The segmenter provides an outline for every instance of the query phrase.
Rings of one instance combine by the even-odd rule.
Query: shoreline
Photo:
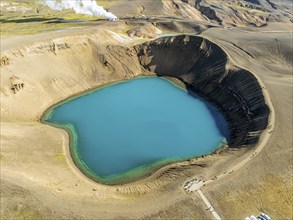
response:
[[[152,77],[158,77],[158,76],[151,72],[145,72],[144,74],[134,77],[127,79],[119,80],[108,83],[91,88],[81,92],[79,92],[51,106],[42,113],[41,119],[52,109],[60,105],[77,98],[84,95],[87,95],[100,89],[123,82],[133,79],[137,78]],[[152,177],[155,173],[159,172],[163,167],[169,167],[170,164],[168,164],[161,167],[161,166],[158,168],[154,168],[155,171],[151,172],[152,173],[146,175],[141,178],[138,178],[137,180],[125,183],[123,183],[123,185],[128,184],[139,182],[142,180],[145,180]],[[182,88],[181,80],[175,77],[174,76],[174,80],[171,80],[167,78],[169,77],[159,76],[159,78],[162,78],[168,81],[177,87],[184,90],[184,91],[188,91],[188,89]],[[199,95],[202,98],[213,105],[220,112],[225,116],[226,121],[227,121],[226,114],[212,101],[206,97]],[[225,51],[232,63],[237,64],[239,68],[240,67],[242,67],[233,60],[232,60],[226,50],[224,50],[220,45],[219,47]],[[218,151],[219,148],[222,148],[226,145],[222,145],[219,147],[217,147],[214,151],[206,155],[213,155],[214,152]],[[252,146],[254,147],[254,148],[259,145],[262,141],[260,136],[260,139],[258,143]],[[191,159],[195,159],[201,157],[201,156],[197,157],[188,158]],[[186,162],[188,159],[186,159],[186,160],[178,162],[179,163],[182,162]],[[261,133],[262,136],[265,130],[264,129]],[[259,85],[263,85],[259,83],[259,79],[257,78]],[[42,123],[45,121],[38,119]],[[181,81],[179,82],[181,83],[176,83],[177,80]],[[209,40],[211,40],[207,37],[204,37]],[[255,76],[254,72],[252,76]],[[171,163],[176,165],[177,163]],[[104,183],[102,182],[98,182],[102,184]],[[229,128],[230,126],[228,122]],[[71,158],[73,161],[75,160]],[[85,174],[81,171],[81,173]],[[93,180],[96,182],[98,181]],[[213,42],[212,39],[211,42]],[[173,77],[170,78],[173,79]],[[75,161],[74,164],[76,164]]]
[[[98,175],[87,166],[80,158],[78,151],[78,136],[72,124],[60,124],[49,122],[47,121],[53,113],[54,108],[78,98],[88,95],[97,91],[120,83],[124,83],[128,81],[143,78],[159,78],[164,80],[170,83],[179,89],[184,91],[188,93],[188,90],[181,85],[180,82],[175,82],[180,79],[169,77],[160,77],[155,75],[151,76],[140,75],[138,76],[124,80],[120,80],[99,86],[95,88],[73,95],[51,106],[45,111],[40,119],[41,123],[57,128],[62,129],[67,133],[69,140],[68,144],[69,154],[70,159],[73,163],[73,164],[83,175],[97,183],[106,185],[111,186],[130,184],[140,181],[152,176],[155,173],[165,167],[172,165],[180,164],[187,161],[205,156],[212,155],[220,149],[226,146],[228,142],[225,137],[218,146],[217,146],[211,151],[205,154],[179,159],[172,158],[168,159],[160,160],[156,162],[149,164],[140,166],[119,174],[115,174],[107,176],[104,178]],[[218,111],[220,111],[213,103],[209,103]],[[198,95],[203,101],[208,102],[208,100],[206,100],[202,97]]]

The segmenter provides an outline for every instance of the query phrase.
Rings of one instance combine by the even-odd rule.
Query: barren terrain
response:
[[[288,1],[211,1],[183,1],[178,0],[136,1],[113,0],[97,2],[119,16],[120,20],[112,22],[96,17],[85,17],[69,11],[58,13],[47,8],[34,1],[3,1],[1,3],[1,163],[1,200],[0,219],[7,219],[210,219],[214,218],[196,193],[187,194],[183,189],[183,183],[194,178],[202,178],[207,182],[201,189],[215,208],[222,219],[243,219],[247,216],[267,213],[274,219],[293,219],[292,137],[292,81],[292,51],[293,47],[292,24],[292,3]],[[140,45],[149,43],[161,37],[166,37],[175,35],[194,35],[199,36],[216,45],[227,54],[229,62],[225,63],[225,70],[242,69],[248,71],[257,79],[266,105],[270,111],[267,119],[268,124],[261,132],[258,142],[245,147],[235,148],[224,148],[211,155],[163,167],[148,177],[135,182],[116,186],[109,186],[94,182],[79,171],[72,161],[69,151],[69,138],[66,131],[41,123],[40,118],[47,108],[69,97],[100,86],[106,83],[129,79],[141,75],[156,75],[164,56],[158,56],[159,63],[148,69],[143,65],[149,58],[137,55]],[[170,59],[187,61],[192,64],[191,56],[183,58],[174,52]],[[171,42],[171,36],[167,42]]]

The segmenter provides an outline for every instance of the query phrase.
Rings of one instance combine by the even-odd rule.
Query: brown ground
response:
[[[232,219],[243,218],[250,213],[256,213],[265,212],[270,214],[273,219],[290,219],[292,216],[292,195],[293,191],[292,178],[292,56],[286,52],[292,50],[292,32],[288,37],[288,32],[280,33],[276,30],[272,32],[257,33],[258,38],[255,37],[255,33],[243,33],[239,36],[235,33],[225,33],[237,37],[237,45],[249,52],[254,58],[249,57],[243,53],[238,55],[231,50],[231,55],[238,65],[244,65],[249,70],[255,73],[260,77],[270,94],[276,115],[276,123],[270,139],[266,146],[257,157],[240,170],[233,175],[219,181],[213,185],[209,185],[204,191],[213,202],[221,216]],[[212,36],[217,39],[216,41],[228,47],[231,46],[227,41],[234,42],[236,41],[219,36],[224,32],[218,31],[215,37],[212,32],[208,31],[204,35]],[[276,38],[280,43],[280,48],[285,48],[280,50],[276,44]],[[253,60],[254,65],[247,65]]]
[[[71,95],[97,86],[107,82],[133,77],[116,74],[110,75],[102,71],[102,66],[96,60],[96,53],[104,53],[102,44],[120,44],[129,45],[147,40],[159,33],[191,33],[200,34],[221,46],[230,56],[234,63],[256,74],[264,84],[270,96],[275,112],[275,126],[271,136],[261,152],[237,171],[209,183],[201,189],[223,219],[242,219],[249,215],[265,212],[275,219],[293,219],[292,144],[292,23],[285,21],[278,23],[271,22],[265,27],[246,27],[240,28],[208,27],[206,21],[195,22],[181,16],[187,11],[179,8],[185,6],[179,1],[179,6],[172,9],[179,14],[177,18],[160,18],[156,22],[139,20],[127,21],[122,20],[93,28],[75,29],[42,33],[34,35],[1,37],[1,213],[1,219],[127,219],[131,218],[152,219],[211,219],[212,217],[197,194],[186,194],[181,187],[185,181],[193,177],[201,177],[209,179],[235,166],[250,156],[253,150],[242,150],[214,155],[193,162],[199,166],[189,166],[181,171],[177,169],[158,178],[159,172],[146,180],[124,186],[110,187],[95,183],[83,176],[70,160],[68,149],[68,135],[62,130],[40,124],[37,120],[49,106]],[[11,76],[18,76],[13,82],[24,83],[24,87],[18,94],[12,94],[11,88]],[[170,14],[170,2],[164,2],[165,10],[161,3],[156,3],[156,13]],[[125,36],[127,31],[132,29],[141,36]],[[141,69],[137,66],[131,66],[135,75],[139,75]],[[122,6],[121,11],[136,9],[136,4],[129,7]],[[118,12],[120,7],[118,3],[111,6],[114,12]],[[146,2],[146,11],[155,5]]]

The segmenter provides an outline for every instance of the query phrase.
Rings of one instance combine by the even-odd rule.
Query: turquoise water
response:
[[[229,135],[228,127],[222,115],[212,106],[194,94],[189,94],[165,79],[154,77],[148,78],[139,78],[105,87],[74,99],[55,107],[47,116],[46,121],[52,123],[69,127],[75,135],[74,152],[73,158],[79,167],[99,179],[104,180],[118,177],[125,178],[135,171],[143,176],[152,165],[167,162],[181,160],[210,153],[221,145]]]

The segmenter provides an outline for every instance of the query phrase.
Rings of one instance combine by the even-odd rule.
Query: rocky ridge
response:
[[[21,77],[17,73],[3,78],[3,83],[8,82],[3,90],[7,94],[19,93],[25,86],[24,82],[37,91],[27,91],[21,96],[29,96],[43,108],[37,109],[28,105],[26,109],[27,117],[34,118],[55,103],[45,101],[34,96],[42,91],[46,97],[54,97],[55,102],[59,102],[68,97],[97,86],[116,81],[129,79],[141,75],[156,75],[160,77],[169,76],[174,77],[183,82],[190,93],[195,92],[215,104],[223,112],[230,127],[231,136],[229,142],[229,146],[235,148],[243,146],[256,144],[262,131],[267,127],[269,111],[262,94],[262,89],[253,74],[232,64],[227,55],[219,46],[202,37],[185,35],[165,37],[132,46],[127,46],[109,43],[102,45],[96,43],[94,38],[80,38],[81,44],[75,45],[79,38],[65,41],[58,39],[48,44],[38,44],[24,50],[17,50],[22,55],[16,59],[23,63],[22,59],[31,59],[43,61],[45,57],[48,67],[53,66],[45,70],[37,64],[34,68],[23,68],[34,73],[26,74]],[[83,59],[78,58],[77,53],[70,53],[76,49],[88,53],[91,61],[82,67],[84,72],[80,72],[81,68],[78,62],[84,63]],[[14,109],[19,109],[20,102],[12,102],[6,107],[12,110],[6,113],[12,114],[14,118],[23,118],[22,112],[14,112]],[[71,71],[70,76],[60,75],[57,70],[66,66],[70,67]],[[29,75],[42,79],[42,85],[35,86]],[[57,61],[67,53],[71,54],[64,63]],[[10,100],[9,95],[2,98],[5,102]],[[15,65],[10,64],[4,68],[8,70]],[[75,60],[77,66],[72,65],[71,60]],[[25,51],[30,51],[32,55],[27,56]],[[8,58],[18,62],[7,53]],[[3,117],[11,118],[10,116],[3,113]],[[47,88],[49,83],[52,87]],[[62,86],[62,90],[58,87]]]
[[[137,53],[141,64],[144,69],[151,72],[155,72],[159,76],[171,76],[179,79],[184,82],[190,93],[195,92],[217,105],[219,109],[223,112],[230,126],[231,138],[230,136],[229,147],[236,147],[257,144],[261,131],[267,127],[269,111],[262,94],[262,89],[258,83],[257,79],[249,71],[236,67],[227,67],[229,60],[225,52],[219,47],[213,43],[201,37],[183,35],[175,37],[163,38],[136,46]]]

